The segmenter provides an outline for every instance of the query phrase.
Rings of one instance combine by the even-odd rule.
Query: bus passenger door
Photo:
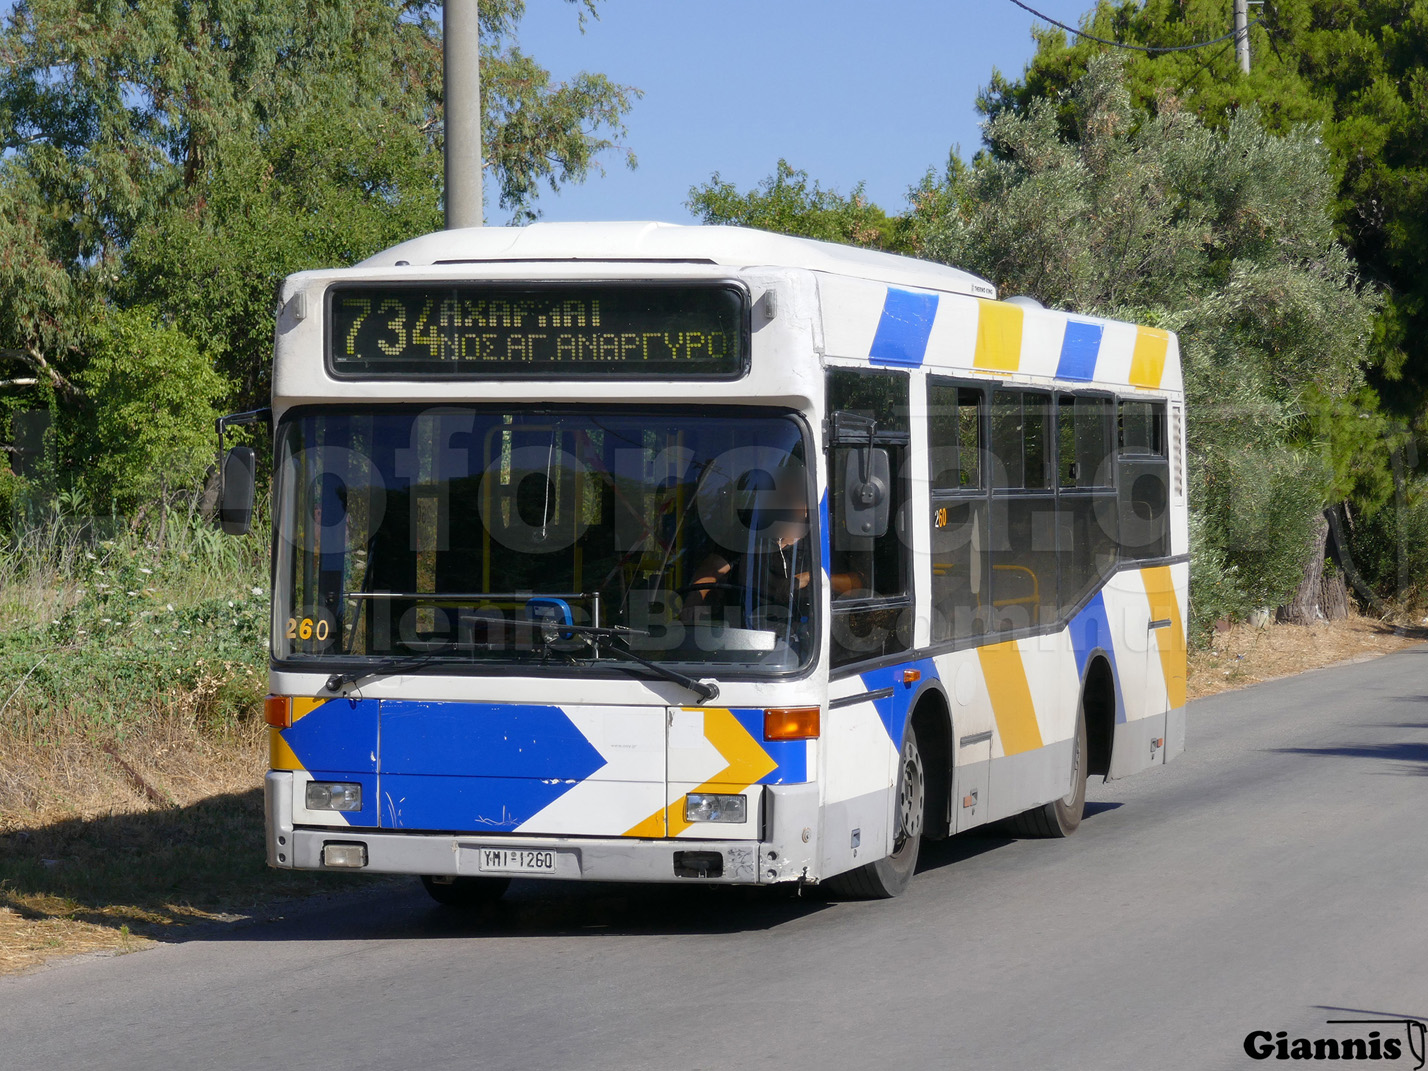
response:
[[[1121,691],[1110,773],[1111,778],[1123,777],[1162,761],[1166,714],[1166,694],[1152,633],[1158,623],[1152,619],[1140,570],[1122,568],[1107,585],[1105,595],[1108,611],[1115,612],[1118,619],[1112,627],[1117,647],[1117,674]]]

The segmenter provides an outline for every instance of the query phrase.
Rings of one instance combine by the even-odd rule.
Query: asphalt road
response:
[[[1060,843],[965,837],[929,848],[911,891],[897,901],[835,904],[754,890],[517,885],[495,911],[469,919],[432,906],[420,889],[306,910],[299,916],[117,958],[79,958],[31,975],[0,979],[0,1069],[220,1069],[791,1068],[1189,1069],[1262,1067],[1243,1051],[1248,1032],[1286,1030],[1291,1038],[1367,1037],[1373,1025],[1326,1025],[1325,1019],[1428,1016],[1428,807],[1428,646],[1373,661],[1314,673],[1192,704],[1187,753],[1169,767],[1091,789],[1088,816],[1077,835]],[[1403,1058],[1363,1066],[1414,1068],[1405,1040]],[[1404,1037],[1405,1026],[1384,1025],[1381,1037]]]

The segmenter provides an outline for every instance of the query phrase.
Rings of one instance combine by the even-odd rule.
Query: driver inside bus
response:
[[[690,623],[715,617],[726,607],[739,607],[748,592],[765,608],[788,607],[796,620],[807,616],[813,561],[809,545],[810,526],[807,499],[795,483],[771,492],[772,507],[755,511],[740,511],[740,519],[759,533],[753,550],[748,553],[713,550],[695,568],[692,582],[687,586],[680,620]],[[862,578],[853,573],[837,573],[831,578],[832,594],[836,598],[862,586]]]

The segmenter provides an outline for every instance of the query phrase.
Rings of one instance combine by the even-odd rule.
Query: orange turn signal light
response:
[[[268,695],[264,701],[264,720],[268,725],[279,728],[286,728],[292,725],[290,696]]]
[[[810,739],[819,737],[821,725],[821,707],[802,707],[800,708],[773,708],[765,710],[764,739],[768,741]]]
[[[915,669],[904,669],[901,675],[902,682],[906,685],[910,685],[917,682],[921,679],[921,674],[919,670]]]

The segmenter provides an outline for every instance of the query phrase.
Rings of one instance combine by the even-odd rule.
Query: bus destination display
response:
[[[436,286],[359,286],[335,288],[328,298],[328,365],[336,375],[381,377],[672,376],[730,378],[744,371],[745,299],[737,288],[718,285],[592,285],[544,287],[465,284]]]

